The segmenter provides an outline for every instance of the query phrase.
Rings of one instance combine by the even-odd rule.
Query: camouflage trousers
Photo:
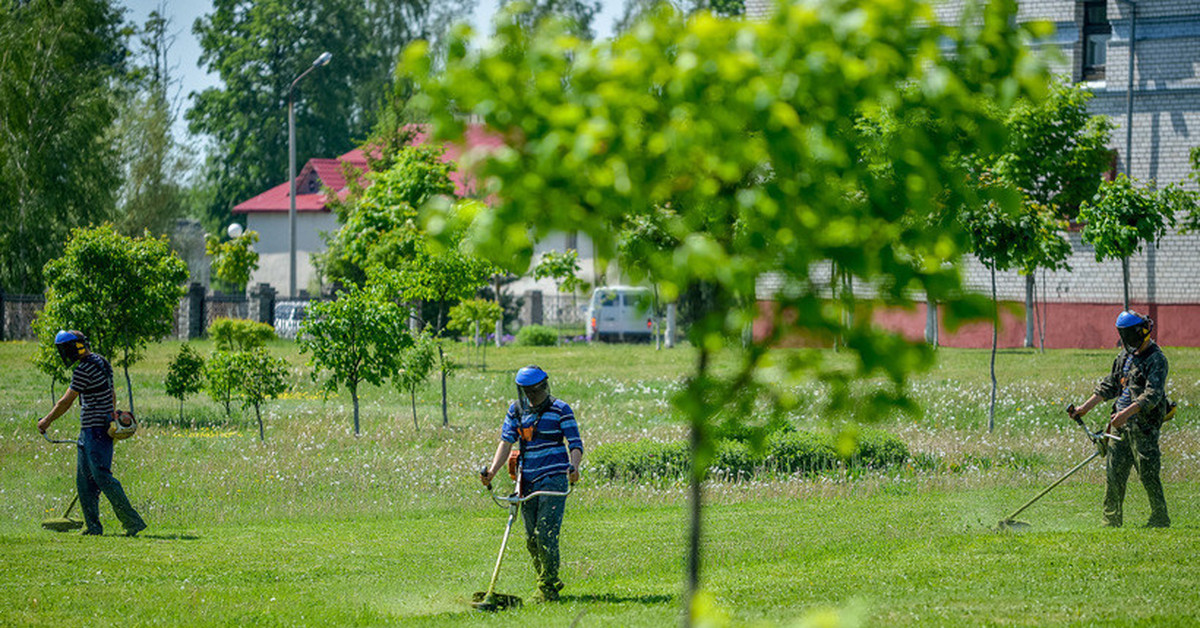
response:
[[[1136,467],[1141,482],[1146,491],[1150,508],[1149,527],[1169,527],[1170,521],[1160,478],[1161,456],[1159,445],[1160,430],[1155,427],[1146,427],[1131,421],[1117,433],[1123,440],[1110,444],[1107,462],[1106,493],[1104,503],[1104,518],[1106,525],[1120,527],[1123,523],[1123,505],[1130,469]]]
[[[521,505],[521,511],[526,531],[526,542],[538,579],[538,587],[544,591],[552,588],[555,592],[562,588],[559,578],[559,535],[565,509],[566,496],[542,496],[533,498]],[[565,475],[555,474],[540,478],[523,487],[523,495],[538,491],[565,492],[569,486]]]

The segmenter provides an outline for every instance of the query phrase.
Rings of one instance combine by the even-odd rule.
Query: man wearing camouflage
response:
[[[1150,336],[1154,328],[1154,321],[1129,309],[1118,316],[1116,326],[1121,340],[1122,350],[1113,363],[1110,373],[1099,381],[1090,398],[1075,411],[1080,417],[1102,402],[1116,398],[1106,430],[1122,438],[1109,446],[1104,511],[1105,526],[1118,527],[1123,523],[1122,507],[1130,468],[1135,466],[1148,496],[1151,514],[1145,527],[1169,527],[1170,522],[1160,477],[1161,455],[1159,444],[1160,427],[1170,407],[1165,390],[1168,368],[1167,358]]]

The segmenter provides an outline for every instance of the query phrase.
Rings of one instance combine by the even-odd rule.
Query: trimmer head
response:
[[[61,532],[71,531],[81,529],[84,525],[84,521],[66,517],[58,517],[56,518],[47,519],[42,522],[42,527],[49,530]]]
[[[997,530],[1002,531],[1024,531],[1031,528],[1031,524],[1023,521],[1013,519],[1005,519],[1000,521],[997,526]]]
[[[520,608],[523,604],[522,599],[516,596],[498,593],[476,592],[472,598],[472,607],[478,610],[489,612],[493,612],[506,610],[510,608]]]

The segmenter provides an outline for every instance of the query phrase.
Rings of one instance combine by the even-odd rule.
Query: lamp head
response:
[[[324,51],[313,63],[313,67],[320,67],[326,65],[330,62],[332,58],[332,54],[328,51]]]

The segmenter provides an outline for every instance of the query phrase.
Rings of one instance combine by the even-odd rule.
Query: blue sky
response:
[[[219,84],[217,78],[201,69],[198,64],[201,51],[198,41],[191,31],[194,21],[211,10],[211,0],[125,0],[124,4],[128,11],[126,17],[138,25],[143,24],[150,12],[162,5],[171,23],[171,30],[176,39],[170,52],[171,74],[179,80],[180,96],[185,102],[180,104],[186,110],[188,94]],[[596,20],[596,31],[601,38],[611,34],[613,24],[624,5],[624,0],[601,0],[601,11]],[[497,8],[497,0],[479,0],[479,5],[472,20],[478,33],[490,33],[490,21]],[[175,126],[177,139],[186,140],[186,126],[181,115]]]

